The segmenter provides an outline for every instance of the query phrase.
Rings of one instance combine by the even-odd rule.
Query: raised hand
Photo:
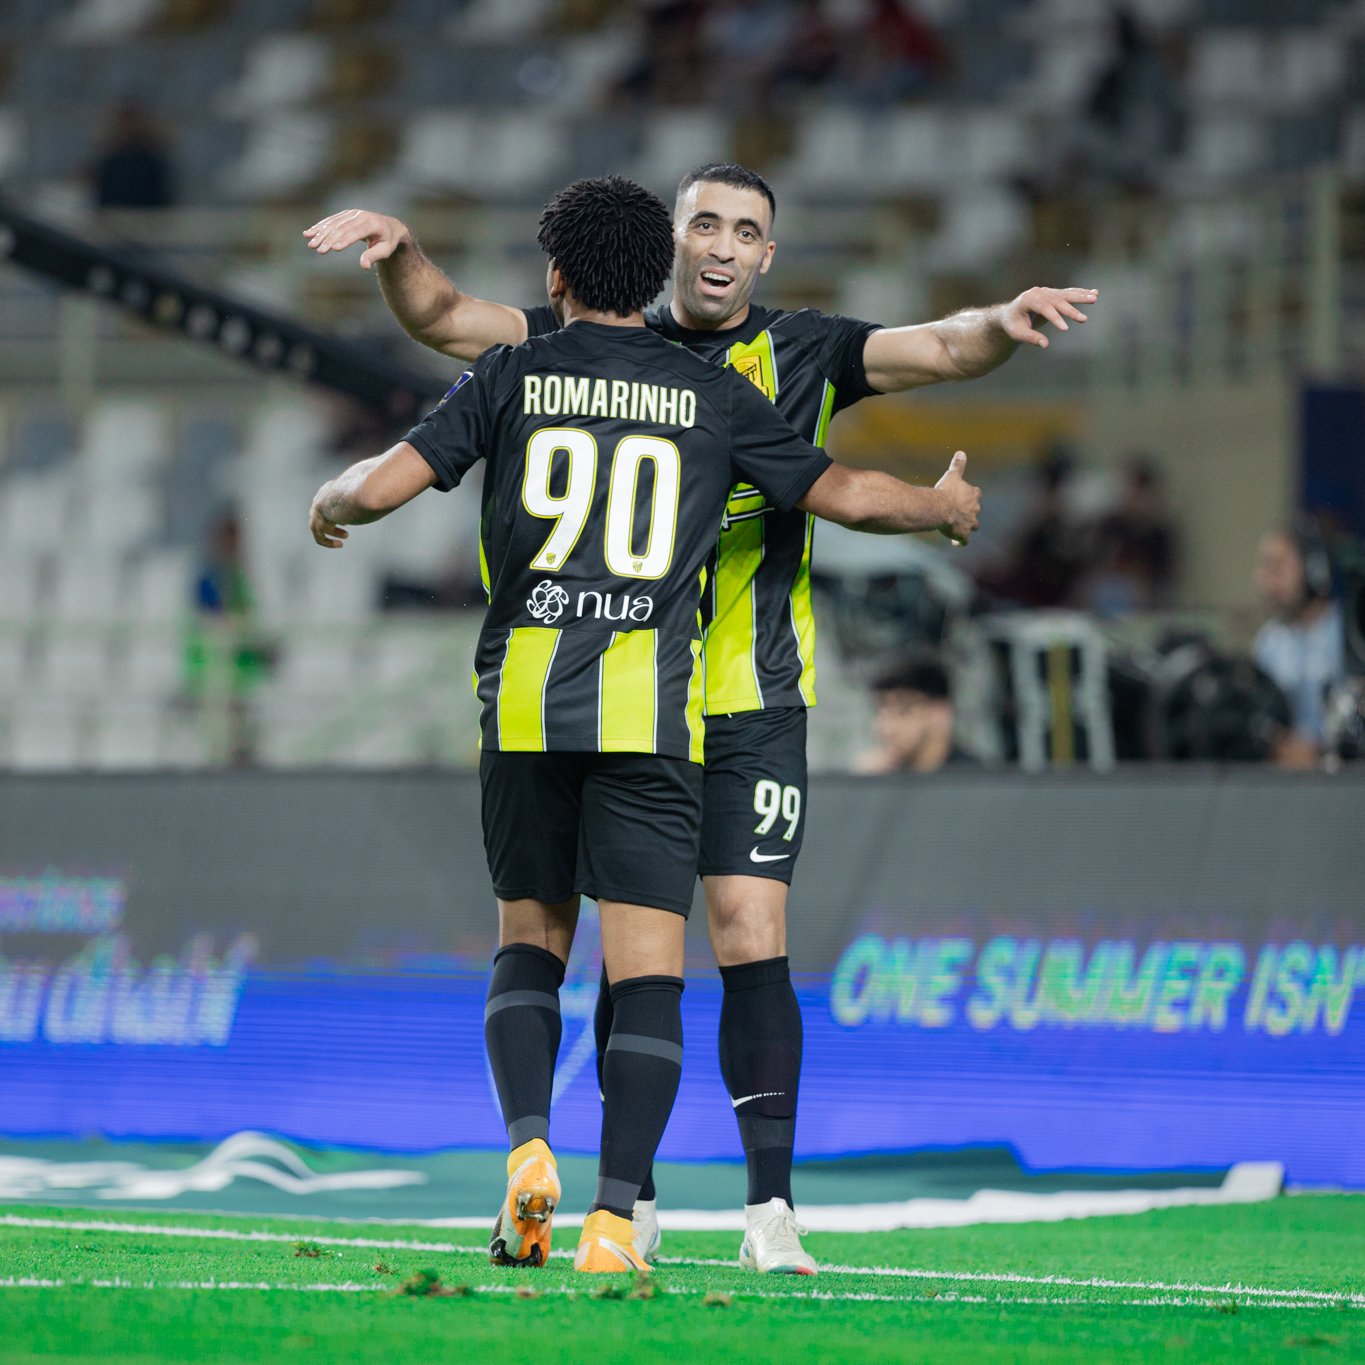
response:
[[[1023,292],[1003,308],[1000,320],[1001,328],[1011,340],[1047,349],[1049,339],[1038,329],[1049,322],[1063,332],[1069,330],[1067,319],[1081,323],[1087,322],[1087,317],[1077,305],[1094,304],[1098,298],[1098,290],[1075,287],[1062,288],[1034,287]]]
[[[320,255],[343,250],[363,240],[367,245],[358,262],[368,271],[375,264],[388,258],[410,238],[409,230],[401,220],[390,216],[359,209],[349,209],[330,215],[303,231],[309,246]]]

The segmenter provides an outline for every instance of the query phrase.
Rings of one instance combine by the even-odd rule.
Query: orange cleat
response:
[[[515,1149],[506,1160],[509,1177],[506,1196],[497,1216],[489,1244],[490,1260],[493,1265],[540,1267],[548,1260],[551,1243],[551,1218],[562,1194],[554,1154],[542,1139],[534,1139]]]
[[[649,1272],[649,1266],[640,1256],[635,1246],[633,1226],[631,1220],[620,1217],[603,1208],[588,1215],[584,1223],[574,1264],[575,1270],[592,1273],[617,1273],[631,1271]]]

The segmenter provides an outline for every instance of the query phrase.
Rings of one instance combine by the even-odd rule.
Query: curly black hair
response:
[[[687,173],[680,182],[677,193],[679,197],[694,184],[701,182],[723,184],[736,188],[755,191],[765,196],[770,206],[770,217],[775,220],[776,210],[775,196],[768,183],[760,174],[741,165],[733,163],[709,163],[695,168]]]
[[[625,316],[643,310],[662,290],[673,267],[674,243],[670,212],[661,199],[633,181],[617,176],[580,179],[557,193],[546,206],[539,221],[537,241],[563,275],[572,294],[589,309]]]

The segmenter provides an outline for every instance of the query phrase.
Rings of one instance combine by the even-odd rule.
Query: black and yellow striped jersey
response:
[[[813,518],[800,510],[778,508],[750,480],[733,488],[704,594],[704,713],[731,714],[771,707],[815,705],[815,634],[810,575]],[[720,330],[690,330],[679,326],[667,304],[645,315],[649,328],[716,365],[733,367],[755,385],[800,435],[823,448],[832,415],[872,393],[862,360],[865,340],[879,325],[814,310],[782,311],[753,305],[741,326]],[[531,336],[549,333],[557,324],[549,307],[525,310]]]
[[[796,433],[750,385],[644,329],[579,322],[555,333],[486,352],[407,438],[432,467],[440,489],[452,489],[479,459],[486,459],[480,553],[490,602],[474,663],[485,747],[504,751],[645,752],[701,761],[703,736],[700,595],[731,487],[741,481],[755,486],[777,509],[791,509],[829,465],[828,458]]]

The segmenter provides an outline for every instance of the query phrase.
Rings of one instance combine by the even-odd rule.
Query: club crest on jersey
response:
[[[528,612],[537,620],[552,623],[560,617],[569,601],[569,597],[565,589],[546,578],[535,586],[526,604]]]

